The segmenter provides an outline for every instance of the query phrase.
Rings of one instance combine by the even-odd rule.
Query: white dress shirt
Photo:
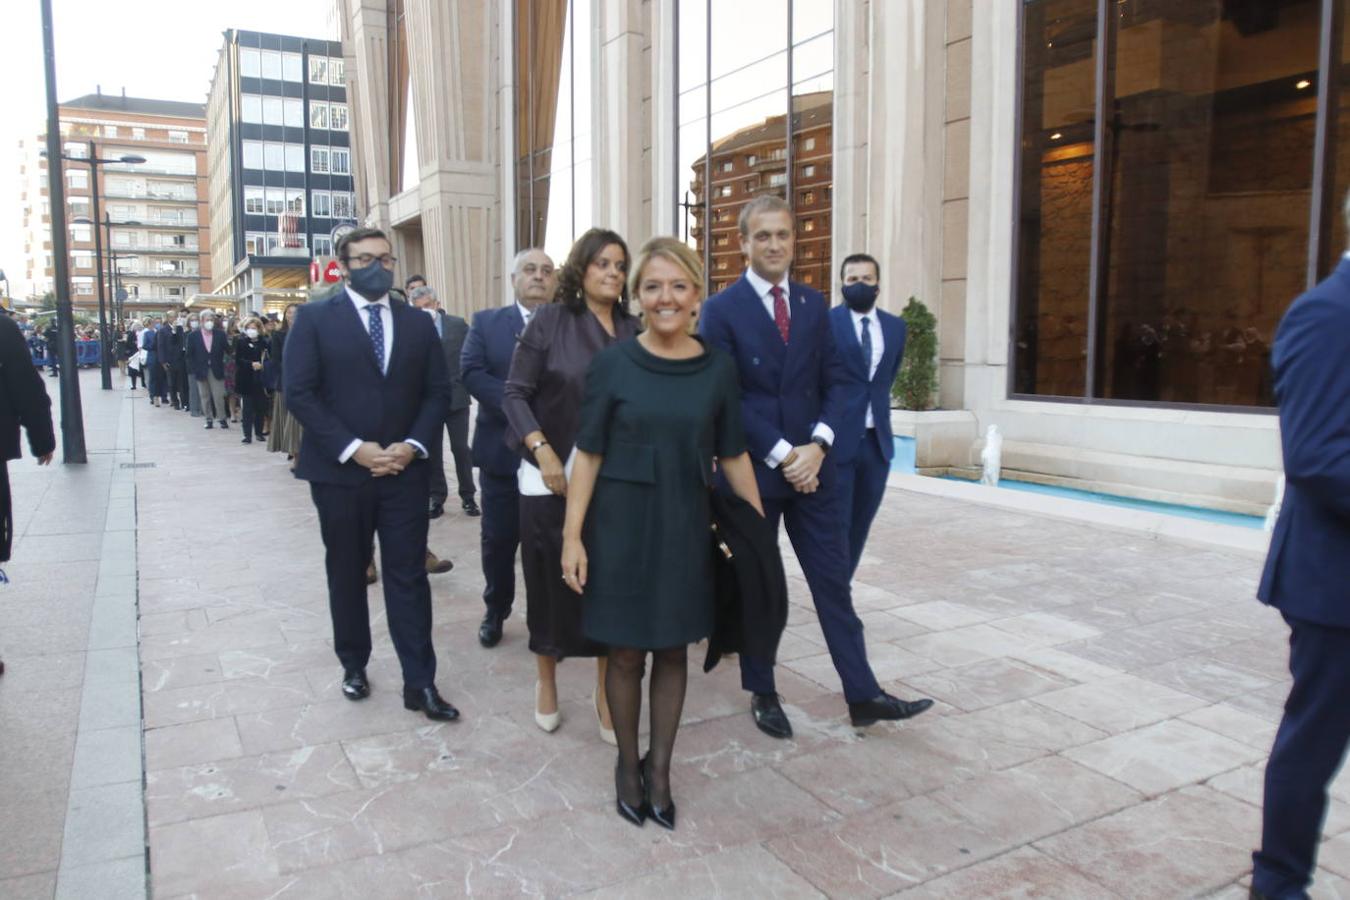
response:
[[[753,269],[747,269],[745,273],[747,280],[757,293],[771,321],[777,328],[774,310],[774,299],[770,292],[775,285],[758,275]],[[786,439],[780,438],[763,461],[771,469],[776,469],[794,448]],[[813,436],[820,436],[831,446],[834,442],[834,432],[830,426],[822,422],[817,422],[813,430]],[[791,293],[789,280],[785,275],[777,285],[781,288],[789,322],[791,318]]]
[[[868,371],[868,382],[873,379],[882,357],[884,350],[884,340],[878,319],[875,307],[865,314],[850,310],[853,323],[854,330],[861,346],[862,333],[863,329],[862,321],[864,317],[868,320],[868,330],[871,336],[871,358]],[[867,406],[865,428],[870,429],[875,427],[872,405],[869,401]]]
[[[384,347],[382,372],[386,375],[393,350],[394,334],[392,311],[388,294],[375,301],[369,301],[352,290],[348,284],[343,287],[355,308],[360,322],[369,335],[370,325],[368,307],[374,306],[378,307],[382,325]],[[357,438],[350,443],[339,457],[341,464],[349,461],[362,443],[362,439]],[[419,442],[411,438],[406,438],[404,442],[413,447],[418,457],[426,458],[428,454],[425,447]]]
[[[515,304],[519,311],[522,317],[522,327],[528,326],[533,311],[517,300]]]

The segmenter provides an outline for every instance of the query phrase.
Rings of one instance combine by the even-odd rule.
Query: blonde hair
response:
[[[700,303],[705,297],[705,283],[703,269],[699,255],[685,243],[673,237],[658,236],[649,240],[640,248],[630,274],[629,295],[640,299],[639,286],[643,273],[652,260],[659,257],[671,263],[681,270],[695,288]],[[698,311],[696,307],[688,327],[688,333],[692,335],[697,332],[696,323]],[[645,320],[645,313],[639,307],[639,316]]]
[[[676,238],[667,236],[658,236],[650,239],[639,250],[630,274],[629,291],[630,295],[636,297],[640,280],[647,265],[655,258],[660,257],[674,264],[691,280],[698,290],[701,299],[703,298],[705,282],[701,260],[698,254],[686,244]]]

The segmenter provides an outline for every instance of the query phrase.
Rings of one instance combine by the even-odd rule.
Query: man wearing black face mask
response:
[[[875,308],[879,287],[879,263],[867,254],[848,255],[840,268],[844,305],[834,307],[830,313],[836,343],[847,370],[848,402],[836,432],[834,445],[843,518],[849,529],[850,576],[856,571],[871,523],[881,503],[895,447],[889,417],[891,388],[903,357],[906,334],[905,320]]]
[[[293,474],[310,482],[326,552],[325,563],[336,654],[343,667],[342,693],[348,700],[363,700],[372,690],[365,671],[372,650],[366,580],[374,539],[378,533],[385,580],[384,593],[389,631],[402,668],[404,707],[440,721],[458,719],[459,712],[440,696],[435,685],[436,658],[432,642],[432,605],[426,567],[429,491],[428,448],[438,441],[449,409],[449,382],[442,344],[429,317],[390,295],[395,261],[388,238],[376,228],[357,228],[343,236],[335,248],[346,280],[343,290],[299,308],[286,341],[282,378],[287,406],[305,430]]]

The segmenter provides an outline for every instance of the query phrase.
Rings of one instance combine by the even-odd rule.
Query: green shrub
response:
[[[906,344],[903,360],[892,389],[892,396],[902,408],[910,410],[926,410],[933,407],[933,397],[937,387],[937,347],[936,318],[926,306],[915,297],[911,297],[901,315],[907,326]]]

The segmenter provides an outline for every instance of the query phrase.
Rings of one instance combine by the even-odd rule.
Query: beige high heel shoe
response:
[[[602,741],[612,746],[617,746],[617,739],[613,728],[606,728],[604,724],[598,700],[598,690],[593,690],[593,695],[592,700],[597,716],[600,734]]]
[[[542,685],[540,681],[536,681],[535,699],[536,703],[534,715],[535,722],[539,728],[547,733],[553,733],[559,728],[561,720],[560,708],[549,715],[539,712],[539,702]]]

